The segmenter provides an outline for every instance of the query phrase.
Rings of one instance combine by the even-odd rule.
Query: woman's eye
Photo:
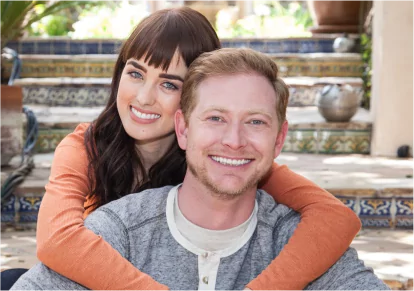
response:
[[[169,90],[176,90],[179,88],[173,84],[169,82],[166,82],[162,84],[163,87]]]
[[[141,74],[139,72],[133,71],[128,73],[132,78],[137,79],[141,79],[143,78]]]

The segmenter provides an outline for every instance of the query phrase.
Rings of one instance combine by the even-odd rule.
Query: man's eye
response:
[[[220,117],[216,116],[212,116],[212,117],[207,118],[212,121],[218,122],[222,122],[224,120]]]
[[[141,74],[139,72],[133,71],[128,73],[132,78],[137,79],[141,79],[143,78]]]
[[[249,122],[250,124],[257,125],[265,124],[266,123],[260,120],[253,120]]]

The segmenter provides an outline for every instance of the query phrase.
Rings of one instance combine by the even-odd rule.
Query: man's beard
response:
[[[186,155],[187,163],[188,168],[195,178],[201,182],[211,192],[213,196],[220,198],[218,199],[229,200],[234,199],[240,196],[244,193],[249,189],[253,187],[257,187],[259,182],[267,175],[271,168],[272,163],[269,163],[269,165],[265,171],[258,171],[249,177],[248,176],[248,180],[243,183],[238,187],[234,189],[225,189],[221,188],[212,181],[209,176],[205,167],[203,166],[196,166],[189,160],[188,155]]]

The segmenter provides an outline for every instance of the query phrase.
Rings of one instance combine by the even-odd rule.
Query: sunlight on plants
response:
[[[312,20],[309,12],[304,2],[290,2],[282,3],[278,1],[255,1],[254,6],[254,14],[245,17],[237,20],[237,16],[239,7],[231,7],[220,10],[217,15],[216,27],[218,36],[221,38],[244,37],[278,38],[287,37],[311,37],[311,33],[306,29],[312,25]]]
[[[77,22],[73,24],[74,31],[69,33],[69,36],[73,38],[116,38],[123,39],[128,37],[134,27],[145,17],[150,14],[143,3],[138,3],[133,5],[124,0],[125,1],[120,2],[118,7],[114,8],[105,6],[99,7],[95,7],[91,10],[82,12]]]

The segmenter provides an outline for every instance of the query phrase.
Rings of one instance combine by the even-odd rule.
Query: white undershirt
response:
[[[178,185],[170,190],[167,200],[166,212],[167,216],[167,222],[172,235],[177,242],[189,251],[197,255],[198,257],[199,283],[199,290],[214,290],[215,288],[218,269],[220,262],[220,258],[232,255],[245,245],[254,233],[257,223],[257,212],[258,208],[257,201],[250,217],[244,222],[238,226],[227,230],[211,230],[200,227],[194,224],[185,218],[178,206],[178,198],[177,200],[178,188],[182,185]]]
[[[236,244],[246,230],[250,223],[254,214],[254,210],[251,215],[246,221],[239,225],[233,228],[224,230],[211,230],[203,228],[191,222],[184,216],[179,208],[178,199],[175,199],[174,208],[174,212],[175,222],[177,226],[179,232],[188,240],[193,244],[198,247],[205,250],[210,251],[216,251],[223,250],[232,246]]]

